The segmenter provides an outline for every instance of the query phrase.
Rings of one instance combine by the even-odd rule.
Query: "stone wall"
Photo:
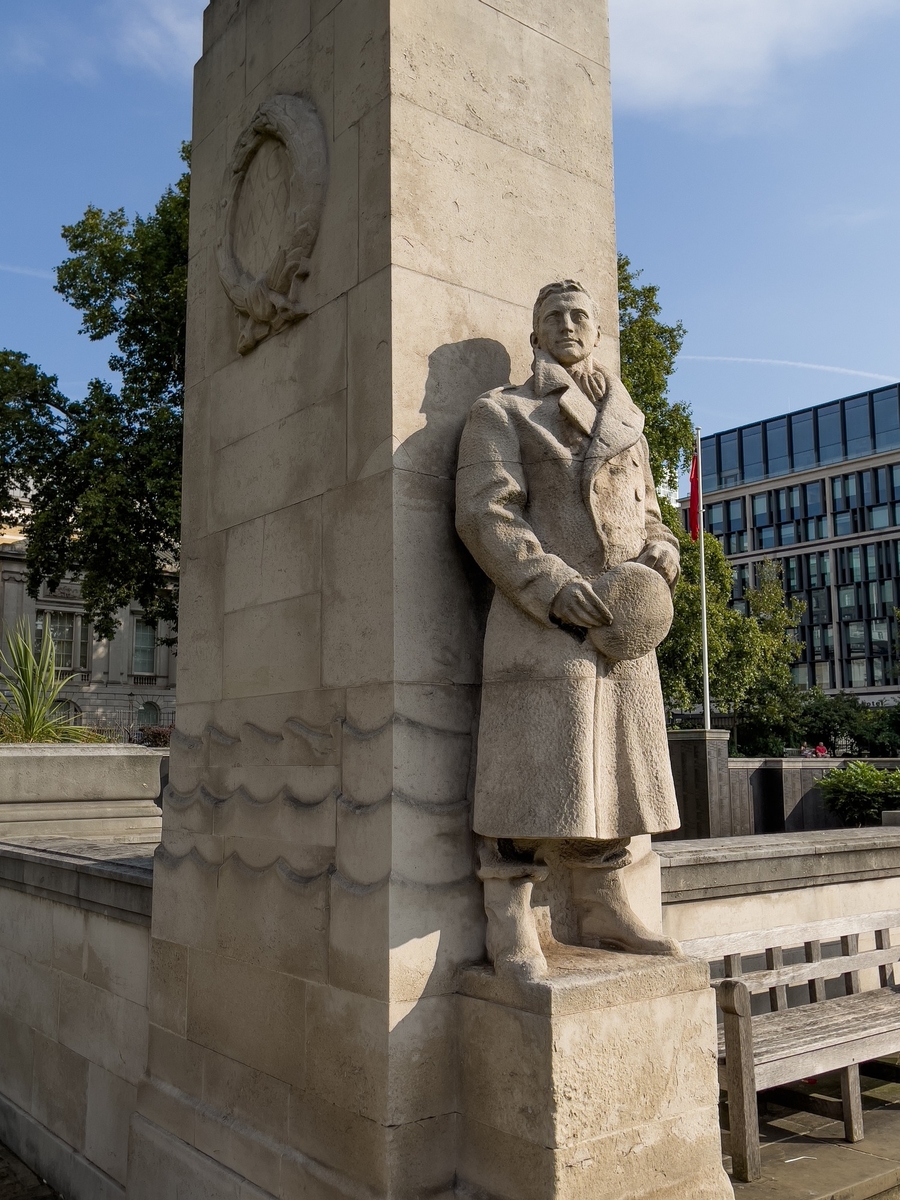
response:
[[[147,867],[91,861],[86,843],[74,854],[62,855],[19,846],[0,846],[0,1139],[69,1200],[112,1200],[123,1197],[128,1155],[129,1121],[136,1104],[137,1086],[146,1068],[148,1019],[147,996],[152,871]]]

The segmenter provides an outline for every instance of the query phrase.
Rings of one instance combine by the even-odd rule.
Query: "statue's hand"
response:
[[[641,564],[657,571],[671,587],[677,580],[679,573],[679,556],[677,550],[666,542],[649,542],[637,560]]]
[[[556,596],[551,607],[551,614],[567,624],[589,628],[611,624],[613,617],[607,606],[600,600],[588,582],[581,580],[576,580],[564,586]]]

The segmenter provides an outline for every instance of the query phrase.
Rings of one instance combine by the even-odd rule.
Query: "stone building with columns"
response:
[[[26,593],[25,538],[19,529],[0,529],[0,609],[4,649],[6,644],[6,631],[25,618],[38,645],[48,627],[54,637],[58,672],[74,676],[62,693],[74,718],[81,714],[84,723],[117,729],[123,735],[151,725],[169,725],[174,721],[176,656],[168,646],[158,643],[169,631],[146,620],[137,602],[118,610],[119,633],[111,640],[96,638],[82,604],[80,586],[76,579],[65,579],[53,593],[44,586],[36,599]]]

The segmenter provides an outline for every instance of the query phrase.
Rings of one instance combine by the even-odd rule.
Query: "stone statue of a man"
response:
[[[552,871],[567,873],[582,945],[610,944],[637,953],[676,953],[678,945],[646,928],[629,906],[620,872],[630,861],[628,841],[632,836],[676,829],[679,823],[668,753],[662,698],[655,653],[613,662],[596,648],[590,632],[630,617],[612,613],[597,593],[604,574],[624,563],[643,563],[674,589],[680,569],[677,540],[662,522],[643,434],[644,418],[619,379],[594,359],[599,333],[597,306],[581,285],[568,279],[542,288],[533,311],[534,375],[522,386],[492,390],[474,403],[462,437],[457,480],[457,528],[468,549],[496,586],[486,631],[474,811],[488,919],[488,952],[494,964],[532,978],[547,970],[531,908],[531,886]],[[647,571],[638,573],[661,587],[658,579]]]

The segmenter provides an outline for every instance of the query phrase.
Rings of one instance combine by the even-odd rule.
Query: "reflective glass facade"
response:
[[[804,601],[806,610],[796,634],[803,653],[793,672],[799,686],[870,693],[873,699],[900,692],[900,666],[895,609],[900,607],[900,385],[895,384],[713,435],[702,440],[705,525],[719,539],[733,566],[733,605],[747,611],[747,592],[755,586],[758,562],[768,558],[781,563],[786,594]]]
[[[896,384],[844,399],[703,438],[701,445],[704,493],[711,492],[864,456],[900,448],[900,398]]]

